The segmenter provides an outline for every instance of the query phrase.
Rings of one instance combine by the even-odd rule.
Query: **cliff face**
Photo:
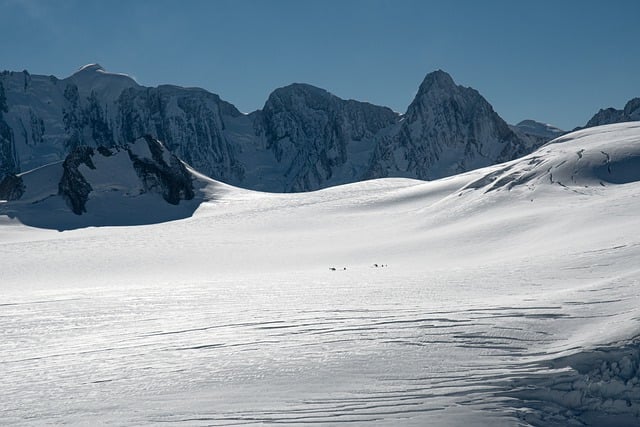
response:
[[[459,173],[512,159],[527,153],[527,147],[494,111],[490,104],[474,89],[457,86],[448,74],[442,71],[437,71],[427,75],[402,120],[395,130],[380,138],[366,177],[372,178],[383,176],[404,176],[430,180]]]
[[[0,175],[11,175],[64,159],[78,147],[117,147],[131,143],[147,134],[161,141],[171,153],[212,178],[246,188],[278,192],[305,191],[377,177],[404,176],[432,179],[511,159],[534,149],[535,143],[527,143],[518,138],[477,91],[456,85],[448,74],[440,71],[427,75],[405,115],[398,114],[385,107],[339,98],[324,90],[306,84],[295,84],[275,90],[269,97],[263,109],[247,115],[241,113],[232,105],[202,89],[171,86],[143,87],[126,75],[109,73],[97,64],[91,64],[62,81],[52,76],[33,76],[26,72],[5,72],[0,75]]]
[[[168,153],[161,143],[148,135],[128,145],[109,148],[101,146],[96,149],[86,146],[79,146],[73,149],[62,164],[62,174],[58,187],[58,195],[64,199],[71,210],[77,215],[87,212],[87,203],[93,191],[104,192],[109,191],[122,193],[126,197],[133,197],[148,193],[158,193],[170,204],[177,205],[180,201],[193,199],[194,191],[191,175],[183,164],[175,155]]]
[[[61,80],[54,77],[32,76],[27,73],[4,72],[0,77],[6,100],[5,121],[0,115],[0,166],[5,173],[16,173],[61,160],[76,147],[83,146],[95,147],[100,146],[111,147],[132,142],[146,134],[153,135],[166,143],[170,150],[204,172],[225,180],[237,180],[242,178],[242,168],[237,163],[231,145],[224,136],[225,117],[236,117],[241,115],[233,106],[221,100],[218,96],[199,89],[189,89],[167,86],[148,88],[140,86],[128,76],[106,72],[98,65],[94,64],[83,68],[68,78]]]
[[[399,122],[400,116],[387,108],[351,100],[345,101],[321,89],[309,85],[295,84],[277,90],[272,93],[261,112],[256,117],[256,126],[258,137],[264,140],[264,147],[273,157],[282,175],[284,191],[302,191],[360,180],[373,150],[376,136],[382,130]]]

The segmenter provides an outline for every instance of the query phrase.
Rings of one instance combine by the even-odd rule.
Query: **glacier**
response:
[[[131,157],[124,151],[113,157],[96,157],[96,170],[82,167],[81,172],[96,191],[89,192],[86,212],[77,216],[59,194],[30,192],[63,172],[59,163],[20,174],[27,198],[0,202],[0,264],[3,291],[0,300],[0,412],[3,423],[14,425],[71,424],[164,424],[191,425],[302,424],[567,426],[572,425],[638,426],[640,415],[639,281],[640,240],[637,235],[640,195],[640,121],[589,128],[561,136],[523,157],[430,181],[398,177],[371,180],[302,193],[280,194],[251,191],[213,180],[188,167],[194,184],[194,198],[167,204],[160,191],[146,191],[136,173],[118,174],[119,182],[100,172],[108,161],[129,172]],[[119,218],[117,224],[100,222],[106,217]]]

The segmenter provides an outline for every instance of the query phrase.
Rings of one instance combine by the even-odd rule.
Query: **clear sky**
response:
[[[457,83],[475,88],[488,99],[498,113],[510,124],[529,117],[567,129],[584,124],[598,109],[611,106],[621,109],[630,98],[640,95],[640,1],[636,0],[539,0],[531,1],[451,0],[427,1],[337,0],[175,1],[153,0],[101,1],[79,0],[0,0],[0,68],[65,77],[86,63],[98,62],[109,71],[131,74],[142,85],[173,84],[202,87],[219,95],[246,113],[262,107],[271,90],[295,82],[311,83],[339,96],[382,104],[404,113],[426,73],[439,68],[449,72]]]

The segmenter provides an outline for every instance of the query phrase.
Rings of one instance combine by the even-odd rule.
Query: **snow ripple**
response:
[[[638,349],[620,348],[620,358],[598,367],[599,377],[586,367],[571,368],[575,360],[592,360],[565,338],[588,319],[606,320],[619,315],[629,296],[615,291],[616,297],[594,303],[579,296],[594,290],[587,287],[553,301],[516,298],[495,300],[476,299],[461,304],[435,293],[431,299],[407,299],[406,295],[418,295],[419,280],[392,289],[384,283],[372,283],[357,291],[352,284],[335,281],[301,287],[292,282],[258,286],[247,283],[221,283],[170,288],[162,287],[99,292],[77,291],[3,303],[0,307],[0,361],[2,365],[0,411],[5,422],[19,424],[48,422],[57,423],[116,420],[118,424],[165,423],[185,425],[218,425],[262,423],[320,424],[369,422],[388,425],[433,422],[453,425],[472,420],[508,426],[522,421],[536,426],[585,414],[592,408],[629,415],[609,393],[614,385],[598,386],[606,378],[626,378],[616,396],[626,396],[626,403],[638,397]],[[637,402],[629,407],[637,414]],[[561,377],[552,373],[563,368]],[[569,381],[573,388],[562,389]]]

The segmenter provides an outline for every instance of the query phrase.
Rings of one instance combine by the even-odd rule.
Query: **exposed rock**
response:
[[[0,182],[0,200],[9,200],[7,201],[18,200],[24,194],[25,188],[22,178],[15,175],[11,174],[5,176]]]
[[[182,162],[174,155],[169,155],[161,143],[157,140],[146,134],[142,140],[147,144],[152,156],[151,158],[141,156],[129,147],[128,151],[134,168],[141,180],[146,191],[161,193],[166,202],[176,205],[182,200],[188,200],[193,199],[194,193],[192,177]],[[169,163],[165,162],[168,156]],[[143,143],[139,141],[135,144]]]
[[[527,153],[527,148],[502,119],[496,114],[491,106],[476,90],[456,85],[450,76],[442,71],[436,71],[426,76],[397,131],[380,139],[366,177],[371,178],[391,176],[404,176],[431,180],[510,160]]]
[[[75,214],[80,215],[86,211],[86,203],[92,190],[92,186],[87,181],[78,168],[83,164],[92,169],[96,169],[91,158],[94,154],[94,148],[85,146],[78,146],[67,157],[63,163],[63,174],[58,187],[58,194],[63,197],[69,206]]]
[[[165,85],[154,88],[142,87],[127,75],[110,73],[97,64],[89,64],[66,79],[10,72],[0,73],[0,113],[0,175],[13,174],[61,160],[78,146],[115,147],[130,143],[147,134],[163,142],[168,150],[204,174],[233,185],[267,191],[306,191],[378,177],[399,176],[433,179],[511,159],[535,149],[539,140],[524,140],[515,135],[477,91],[456,85],[448,74],[438,71],[427,76],[404,116],[385,107],[339,98],[324,90],[305,84],[295,84],[275,90],[269,97],[263,109],[246,115],[217,96],[202,89]]]
[[[602,109],[591,118],[587,123],[585,128],[609,124],[633,121],[640,121],[640,98],[633,98],[625,105],[624,109],[620,110],[613,108]]]
[[[118,190],[130,195],[148,192],[161,194],[167,202],[176,205],[182,200],[189,200],[195,197],[191,174],[180,160],[174,155],[169,153],[159,141],[147,135],[128,145],[109,148],[101,146],[96,148],[85,146],[76,147],[67,157],[62,165],[63,173],[58,188],[58,194],[62,196],[75,214],[80,215],[87,211],[86,204],[95,188],[103,189],[111,182],[115,183],[121,178],[126,180],[118,182]],[[95,182],[90,180],[99,178],[88,178],[87,170],[83,173],[81,166],[85,166],[91,170],[95,170],[98,159],[100,166],[98,177],[109,177],[107,182]],[[140,182],[128,181],[124,178],[127,174],[126,169],[133,169]],[[132,188],[120,188],[128,185]],[[125,160],[121,157],[124,152]]]
[[[4,86],[1,80],[0,82],[0,179],[7,174],[13,174],[19,172],[19,167],[16,163],[15,148],[13,133],[11,128],[4,118],[4,114],[8,112],[7,100]]]
[[[118,98],[114,107],[117,109],[114,124],[114,132],[123,142],[131,142],[146,134],[152,135],[163,142],[170,151],[201,172],[227,182],[241,182],[245,172],[237,157],[236,152],[225,132],[226,127],[225,120],[243,116],[234,106],[222,100],[217,96],[201,89],[185,88],[167,85],[155,88],[132,87],[123,91]]]
[[[393,125],[399,121],[400,116],[389,109],[362,102],[341,99],[320,88],[304,84],[294,84],[276,90],[269,97],[261,113],[257,116],[256,125],[258,132],[266,141],[266,147],[273,155],[276,162],[282,165],[284,185],[279,191],[304,191],[360,180],[375,144],[374,139],[380,130]]]

